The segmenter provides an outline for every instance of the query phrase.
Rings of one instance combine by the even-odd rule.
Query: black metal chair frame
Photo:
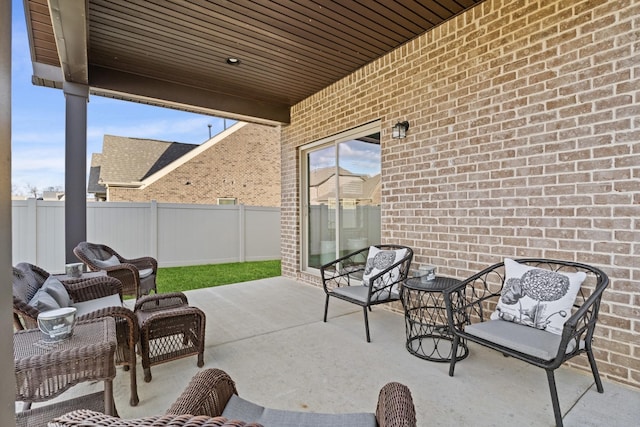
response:
[[[407,278],[413,256],[413,250],[406,246],[386,244],[382,245],[374,245],[380,250],[391,250],[406,249],[407,253],[403,258],[371,278],[369,282],[374,283],[383,276],[395,268],[399,269],[398,279],[377,287],[369,286],[367,299],[363,301],[333,292],[334,289],[345,286],[362,286],[362,277],[367,259],[369,247],[351,253],[325,264],[320,267],[323,288],[326,293],[324,315],[324,322],[327,322],[329,298],[335,297],[363,307],[366,336],[367,342],[371,342],[370,335],[367,310],[371,311],[373,305],[388,303],[400,300],[399,294],[391,293],[391,288],[395,285],[401,286]],[[385,298],[380,296],[387,295]]]
[[[517,262],[531,266],[557,271],[573,272],[582,271],[588,275],[576,298],[573,312],[564,325],[560,343],[555,357],[550,360],[541,359],[480,338],[465,332],[465,325],[481,322],[488,319],[500,296],[505,280],[504,263],[497,263],[468,278],[461,283],[446,290],[445,295],[449,327],[454,335],[453,355],[462,340],[470,341],[498,351],[506,356],[510,356],[539,367],[545,369],[550,390],[556,425],[560,427],[563,425],[554,374],[554,370],[558,368],[566,361],[583,353],[587,355],[598,392],[603,393],[603,389],[592,348],[592,343],[602,295],[609,282],[608,276],[600,269],[584,264],[568,261],[544,259],[516,259]],[[453,376],[457,358],[451,358],[449,375]]]

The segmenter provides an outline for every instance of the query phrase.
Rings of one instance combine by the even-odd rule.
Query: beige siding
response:
[[[237,198],[237,203],[252,206],[278,207],[280,203],[280,169],[279,154],[280,128],[252,124],[248,124],[204,152],[143,189],[138,189],[111,187],[109,191],[109,201],[148,201],[153,200],[169,203],[183,203],[216,204],[218,198]]]
[[[505,257],[541,257],[577,260],[604,268],[612,280],[604,298],[595,345],[600,370],[606,377],[640,387],[640,219],[640,53],[638,47],[640,3],[636,1],[515,1],[489,0],[410,42],[293,107],[291,125],[283,129],[282,168],[282,274],[317,284],[319,278],[299,272],[299,169],[297,147],[374,120],[382,121],[382,241],[413,246],[416,264],[436,264],[439,274],[463,278]],[[393,141],[389,133],[395,121],[409,120],[408,138]],[[577,358],[574,362],[586,366],[587,358]]]

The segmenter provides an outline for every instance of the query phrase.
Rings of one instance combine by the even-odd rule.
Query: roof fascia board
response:
[[[33,70],[33,76],[34,78],[62,84],[64,80],[64,75],[61,67],[54,66],[37,62],[32,62]]]
[[[196,87],[184,85],[97,66],[91,66],[89,71],[90,79],[89,83],[94,93],[110,97],[174,108],[244,121],[269,125],[273,126],[290,123],[290,107],[284,104],[273,103],[240,97]]]
[[[49,10],[51,17],[58,55],[62,68],[65,80],[69,82],[78,83],[87,85],[89,81],[88,74],[88,38],[87,5],[86,1],[80,0],[48,0]]]
[[[204,143],[185,154],[160,170],[141,181],[142,184],[140,189],[144,189],[146,186],[150,185],[199,155],[214,145],[228,137],[230,135],[242,129],[248,123],[238,122],[216,135]]]
[[[98,184],[101,185],[105,186],[105,188],[114,187],[121,187],[138,188],[142,185],[141,182],[117,182],[99,181]]]

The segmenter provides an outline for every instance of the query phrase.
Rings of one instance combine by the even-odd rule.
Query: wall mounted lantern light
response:
[[[399,122],[394,125],[392,129],[392,138],[397,139],[401,139],[406,137],[406,131],[408,130],[409,126],[409,122],[407,121],[402,121],[404,122]]]

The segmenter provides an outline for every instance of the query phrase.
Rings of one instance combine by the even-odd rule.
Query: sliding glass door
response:
[[[380,197],[381,193],[380,138],[378,126],[369,125],[359,130],[349,132],[305,148],[302,152],[303,177],[302,181],[303,255],[303,269],[318,268],[325,263],[351,252],[380,242]]]

